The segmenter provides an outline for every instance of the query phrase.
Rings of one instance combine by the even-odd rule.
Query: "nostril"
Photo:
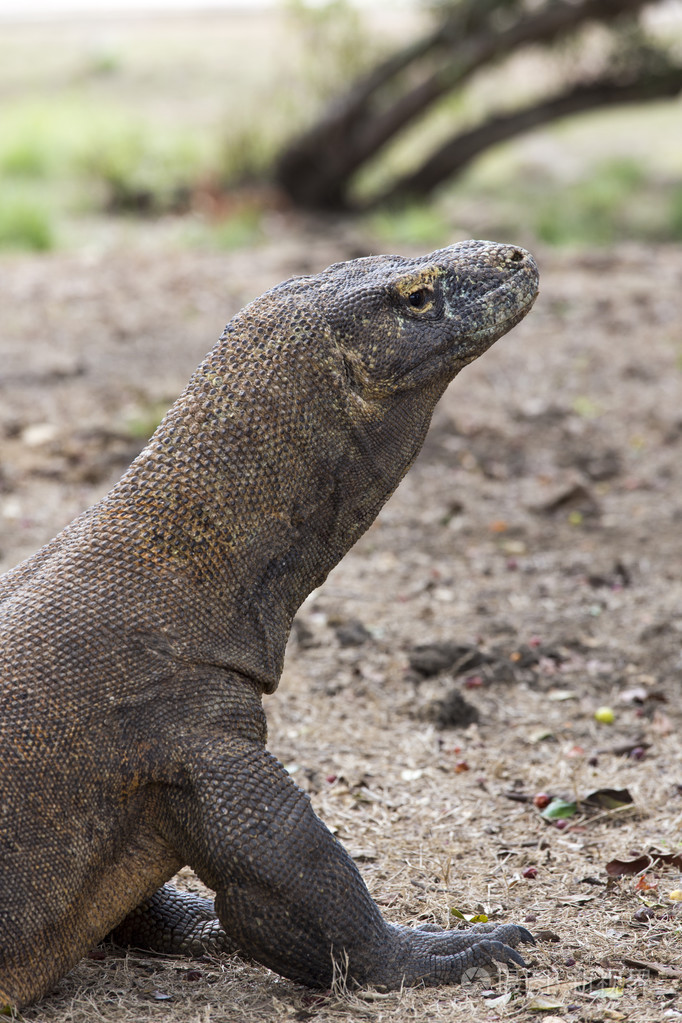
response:
[[[525,252],[521,249],[516,248],[511,250],[509,257],[510,260],[516,262],[523,261],[525,257]]]

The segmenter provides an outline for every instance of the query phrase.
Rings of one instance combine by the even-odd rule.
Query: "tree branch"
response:
[[[275,179],[297,204],[311,208],[342,208],[346,203],[347,182],[351,174],[439,98],[462,83],[480,67],[512,52],[521,45],[552,42],[559,36],[573,31],[586,20],[610,21],[638,11],[653,0],[548,0],[539,10],[520,16],[504,29],[489,24],[490,15],[500,10],[499,0],[480,0],[480,7],[470,0],[455,19],[451,14],[435,32],[395,55],[359,83],[341,100],[336,102],[312,129],[300,136],[282,154],[275,169]],[[417,86],[404,93],[385,110],[375,113],[371,100],[379,89],[411,64],[433,50],[445,47],[448,64],[442,65]],[[510,0],[507,13],[518,12],[518,3]],[[458,34],[468,16],[468,30]]]
[[[468,132],[457,135],[440,148],[418,169],[400,179],[381,195],[369,201],[364,208],[370,208],[378,205],[427,195],[445,180],[456,175],[478,155],[490,147],[547,122],[596,107],[650,101],[665,97],[674,97],[682,91],[682,67],[671,67],[663,71],[642,73],[629,82],[606,76],[594,80],[590,83],[574,86],[562,94],[506,115],[491,118],[482,125]]]
[[[493,62],[523,45],[553,42],[557,37],[574,31],[582,22],[590,20],[610,21],[638,11],[651,0],[585,0],[580,4],[565,0],[552,0],[533,14],[521,18],[504,31],[487,31],[465,39],[450,52],[448,66],[437,70],[420,85],[406,94],[382,115],[364,123],[361,135],[355,147],[357,166],[422,113],[433,103],[455,87],[460,85],[482,66]]]

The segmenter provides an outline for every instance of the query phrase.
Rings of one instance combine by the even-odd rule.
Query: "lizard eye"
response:
[[[423,288],[419,288],[409,294],[408,299],[409,304],[416,309],[423,308],[427,301],[430,295],[429,289]]]

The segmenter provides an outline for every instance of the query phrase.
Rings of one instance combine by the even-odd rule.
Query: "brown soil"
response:
[[[682,1020],[681,911],[668,893],[682,888],[679,865],[647,870],[648,892],[637,877],[608,879],[606,863],[654,847],[679,854],[682,841],[682,561],[679,548],[682,525],[682,250],[631,246],[605,253],[541,255],[542,293],[532,316],[454,383],[439,407],[423,455],[371,530],[300,611],[279,693],[266,701],[273,749],[312,796],[313,804],[358,860],[371,890],[392,921],[449,923],[452,909],[526,923],[541,939],[526,955],[532,971],[448,990],[319,995],[238,960],[188,962],[107,948],[85,960],[41,1004],[23,1013],[28,1021],[221,1021],[291,1018],[298,1020],[481,1020],[537,1018],[538,997],[548,998],[545,1020]],[[24,557],[109,487],[143,443],[144,436],[236,308],[277,280],[374,248],[351,230],[299,228],[274,244],[227,255],[171,251],[152,244],[133,250],[2,259],[0,405],[0,565],[5,569]],[[540,791],[579,801],[579,811],[563,830],[542,819],[531,798]],[[592,811],[581,800],[604,787],[630,790],[633,805]],[[614,709],[614,724],[599,724],[593,714],[603,704]]]

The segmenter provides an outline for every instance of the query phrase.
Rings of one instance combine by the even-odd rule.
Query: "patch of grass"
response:
[[[254,245],[263,240],[262,217],[261,211],[255,207],[245,207],[226,218],[217,222],[209,228],[209,236],[215,246],[222,249],[231,250]]]
[[[180,188],[199,179],[217,160],[218,146],[208,134],[197,135],[189,124],[153,123],[118,104],[94,104],[83,91],[75,90],[39,103],[32,101],[17,102],[3,119],[3,129],[0,135],[0,189],[30,180],[40,181],[45,203],[58,214],[90,212],[102,207],[120,210],[139,207],[139,195],[150,195],[149,208],[162,210],[173,204]]]
[[[577,180],[560,179],[553,169],[529,162],[516,166],[510,158],[506,168],[499,153],[493,163],[492,154],[484,162],[481,174],[475,165],[458,181],[441,191],[435,202],[444,222],[456,228],[455,235],[512,239],[530,245],[539,240],[555,246],[574,245],[579,246],[610,245],[629,239],[663,242],[678,240],[682,235],[682,189],[673,177],[664,178],[637,160],[626,158],[586,164]]]
[[[40,135],[33,134],[13,140],[5,147],[0,160],[0,172],[11,177],[19,177],[42,178],[47,174],[49,159]]]
[[[383,243],[397,246],[401,245],[435,247],[447,243],[451,233],[450,226],[440,213],[438,207],[432,204],[415,204],[401,208],[377,212],[368,217],[368,225],[372,233]]]
[[[327,0],[321,4],[292,0],[280,17],[281,40],[276,54],[263,64],[249,58],[270,46],[257,21],[245,32],[237,21],[215,23],[216,36],[231,41],[236,33],[246,45],[225,76],[219,79],[216,60],[196,58],[196,47],[163,21],[157,27],[170,43],[168,53],[154,31],[145,42],[125,27],[115,41],[94,45],[88,35],[68,37],[62,59],[44,82],[42,65],[33,76],[13,67],[18,86],[3,111],[0,135],[0,189],[15,181],[39,180],[45,201],[58,217],[127,212],[159,215],[191,206],[194,190],[209,178],[227,189],[265,177],[280,146],[318,109],[323,97],[335,92],[367,62],[376,49],[375,37],[364,31],[363,19],[347,0]],[[260,232],[253,215],[238,215],[205,234],[210,243],[230,248],[246,244]],[[178,87],[176,66],[182,68],[188,84]]]
[[[11,249],[40,252],[52,249],[55,244],[55,231],[52,219],[46,208],[27,196],[4,191],[0,195],[0,249]]]
[[[84,74],[91,77],[112,76],[122,71],[124,65],[123,56],[116,47],[105,43],[92,48],[88,56],[84,70]]]
[[[671,237],[677,241],[682,241],[682,184],[673,189],[670,199],[669,206],[668,219]]]
[[[151,126],[122,112],[110,112],[109,117],[94,129],[78,159],[77,168],[86,176],[106,187],[106,204],[115,210],[137,209],[136,197],[143,195],[151,197],[144,208],[163,210],[174,204],[178,189],[196,180],[205,172],[206,165],[202,148],[188,127]]]
[[[623,235],[627,222],[627,205],[646,180],[646,175],[642,167],[635,160],[619,159],[607,161],[596,166],[591,173],[576,183],[555,191],[539,201],[534,218],[535,232],[541,240],[551,244],[610,244]]]
[[[284,142],[285,134],[282,130],[282,117],[280,111],[275,111],[266,103],[262,117],[254,117],[232,125],[223,132],[218,165],[216,170],[223,187],[239,187],[246,183],[264,180],[280,146]]]
[[[147,441],[155,431],[168,410],[170,402],[156,401],[146,406],[142,406],[127,418],[125,424],[125,431],[133,440]]]
[[[28,102],[20,102],[4,111],[0,139],[0,175],[4,178],[43,178],[58,170],[59,156],[69,144],[69,140],[65,137],[63,120],[45,105]]]
[[[228,251],[254,246],[260,243],[265,237],[263,226],[263,209],[254,203],[236,208],[224,216],[194,221],[184,233],[184,241],[192,247],[205,247]]]

